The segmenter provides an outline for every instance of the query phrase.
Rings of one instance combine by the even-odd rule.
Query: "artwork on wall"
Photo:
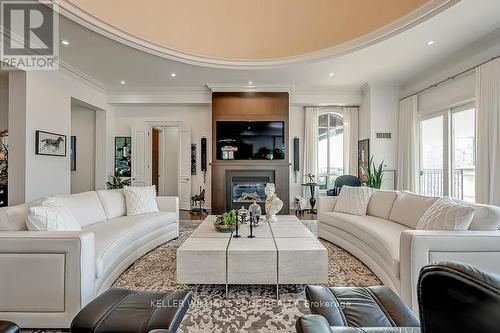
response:
[[[76,171],[76,136],[71,136],[70,145],[70,151],[71,167],[71,171]]]
[[[54,156],[65,157],[66,155],[67,138],[66,135],[58,134],[42,131],[37,130],[35,133],[35,154],[39,155]]]
[[[368,165],[369,163],[370,154],[369,147],[369,139],[366,139],[358,141],[358,175],[359,179],[363,182],[363,179],[364,175],[362,171],[362,165]]]
[[[122,177],[131,177],[131,137],[115,137],[115,175]]]
[[[196,175],[196,156],[197,148],[196,144],[191,144],[191,175]]]

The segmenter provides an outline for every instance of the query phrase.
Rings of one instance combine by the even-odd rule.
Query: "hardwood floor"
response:
[[[183,220],[204,220],[206,216],[207,215],[198,215],[192,214],[188,211],[181,211],[180,214],[180,219]],[[290,215],[295,215],[297,216],[299,220],[315,220],[317,217],[317,215],[306,212],[298,214],[294,214],[294,210],[290,210]]]

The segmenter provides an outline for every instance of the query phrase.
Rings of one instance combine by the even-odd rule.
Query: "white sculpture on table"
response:
[[[265,202],[266,220],[269,222],[273,222],[277,221],[276,214],[281,210],[283,206],[283,202],[279,199],[275,193],[275,184],[271,183],[267,183],[265,189],[265,193],[267,197]]]

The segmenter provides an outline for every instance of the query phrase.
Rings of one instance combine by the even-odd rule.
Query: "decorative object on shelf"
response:
[[[109,180],[106,184],[107,185],[107,189],[120,189],[124,187],[125,186],[130,186],[132,181],[128,178],[121,177],[121,175],[117,173],[114,174],[116,175],[112,175],[108,176]]]
[[[373,160],[375,156],[371,156],[369,160],[368,164],[361,164],[363,175],[363,177],[361,181],[364,186],[373,188],[380,189],[383,181],[383,177],[384,173],[383,167],[384,161],[382,161],[377,167]]]
[[[248,210],[243,206],[243,207],[238,210],[238,217],[239,223],[246,224],[250,221],[250,214]]]
[[[265,189],[265,193],[267,197],[265,203],[266,216],[266,220],[270,222],[274,222],[277,221],[276,214],[281,210],[283,206],[283,202],[279,199],[275,193],[275,184],[273,183],[267,183]]]
[[[201,207],[205,204],[205,194],[206,190],[204,188],[203,191],[201,185],[200,187],[200,193],[191,197],[191,205],[192,207],[190,211],[193,214],[201,215],[203,214],[207,214],[207,210]],[[200,207],[195,207],[197,205]]]
[[[301,196],[297,194],[294,199],[294,207],[295,213],[299,213],[307,209],[306,205],[307,205],[306,199]]]
[[[364,165],[368,165],[369,164],[370,152],[370,141],[369,139],[366,139],[358,141],[358,177],[363,183],[363,170],[362,166]]]
[[[233,209],[228,212],[226,212],[216,218],[214,222],[214,226],[218,232],[232,232],[236,230],[237,230],[237,222],[238,220],[237,215],[237,211]],[[234,237],[238,238],[236,236],[236,235]],[[238,237],[240,237],[239,234]]]
[[[115,137],[115,174],[119,174],[120,177],[131,177],[131,137]]]
[[[303,186],[309,187],[311,196],[309,200],[310,206],[311,206],[310,211],[312,214],[316,214],[316,209],[314,209],[315,203],[316,203],[315,194],[315,189],[320,185],[316,183],[307,182],[309,183],[300,184]]]
[[[71,167],[71,171],[76,171],[76,136],[71,136],[70,145],[70,153]]]
[[[259,223],[261,215],[262,215],[262,210],[261,206],[254,201],[253,204],[250,205],[248,210],[250,215],[250,219],[252,223],[252,224],[256,225]]]
[[[315,183],[315,175],[314,175],[310,173],[309,173],[305,175],[306,181],[306,183],[309,183],[307,184],[312,183],[310,184]]]
[[[196,159],[197,147],[195,143],[192,143],[191,146],[191,175],[196,175]]]
[[[42,131],[37,130],[35,133],[35,154],[38,155],[65,157],[66,155],[67,137],[66,135],[58,134]]]

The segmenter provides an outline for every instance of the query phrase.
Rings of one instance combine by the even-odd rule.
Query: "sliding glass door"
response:
[[[458,199],[474,202],[475,198],[475,113],[474,104],[470,103],[459,107],[449,109],[429,117],[421,118],[420,123],[420,179],[419,188],[421,194],[431,196],[451,196]]]
[[[444,184],[443,137],[443,115],[422,120],[420,130],[421,135],[420,156],[420,188],[421,194],[431,196],[442,196],[444,192]]]

